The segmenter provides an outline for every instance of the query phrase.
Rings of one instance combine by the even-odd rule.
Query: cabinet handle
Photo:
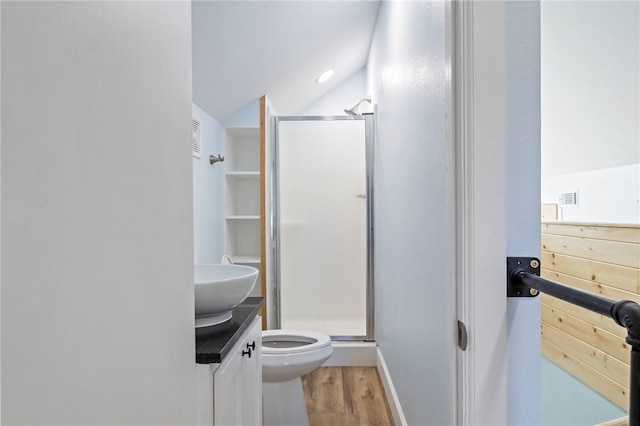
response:
[[[242,352],[242,356],[248,355],[249,358],[251,358],[251,354],[252,352],[250,348],[249,349],[245,351],[244,349]]]
[[[248,348],[255,351],[256,345],[255,341],[254,341],[250,344],[248,343],[246,344],[247,348]]]

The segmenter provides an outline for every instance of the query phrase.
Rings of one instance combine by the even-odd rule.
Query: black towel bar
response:
[[[629,426],[640,426],[640,305],[635,302],[626,300],[616,301],[577,289],[540,277],[539,272],[540,261],[535,258],[509,257],[507,261],[507,296],[512,297],[534,297],[540,292],[544,293],[611,318],[619,325],[627,329],[626,341],[631,347],[630,374],[630,381]]]

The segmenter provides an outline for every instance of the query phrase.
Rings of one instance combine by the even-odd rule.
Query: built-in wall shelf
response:
[[[232,259],[234,263],[239,264],[246,264],[253,265],[260,264],[261,262],[260,256],[261,255],[257,254],[253,256],[232,256]]]
[[[260,203],[260,130],[258,126],[226,128],[225,137],[225,183],[224,187],[225,221],[225,254],[229,255],[235,264],[244,264],[260,268],[261,260]],[[261,285],[256,285],[251,296],[261,296]]]
[[[260,172],[258,171],[236,171],[232,172],[228,172],[224,174],[228,178],[234,178],[238,179],[249,178],[259,178],[260,176]]]

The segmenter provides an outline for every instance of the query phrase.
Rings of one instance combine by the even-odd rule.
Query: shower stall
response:
[[[273,155],[272,209],[274,287],[271,293],[275,328],[311,330],[327,334],[334,340],[373,340],[373,162],[374,114],[352,116],[308,117],[276,117],[275,122],[275,145]]]

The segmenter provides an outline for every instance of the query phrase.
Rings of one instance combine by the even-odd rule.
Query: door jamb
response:
[[[458,319],[466,324],[469,335],[467,351],[457,350],[456,372],[457,424],[507,424],[507,351],[506,298],[504,286],[499,285],[505,281],[506,235],[505,207],[506,187],[506,105],[505,72],[506,56],[503,47],[505,38],[505,2],[484,2],[454,1],[452,6],[454,114],[455,118],[456,205],[456,288]]]

